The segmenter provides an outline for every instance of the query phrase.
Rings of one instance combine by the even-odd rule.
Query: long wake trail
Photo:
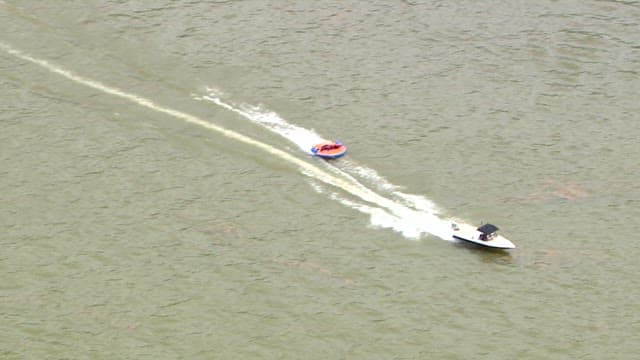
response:
[[[444,240],[452,240],[449,222],[440,218],[433,213],[384,197],[365,186],[350,175],[334,167],[328,167],[326,171],[317,166],[272,146],[254,139],[232,130],[220,126],[184,112],[159,105],[151,100],[76,74],[42,59],[37,58],[4,43],[0,42],[0,48],[12,56],[34,64],[74,82],[104,93],[127,100],[131,102],[155,111],[207,129],[220,134],[226,137],[260,149],[265,152],[297,166],[302,173],[316,180],[340,189],[366,202],[366,204],[355,203],[345,199],[340,201],[356,209],[369,214],[374,218],[378,217],[377,223],[384,227],[390,227],[400,232],[407,238],[418,238],[422,235],[427,233],[438,237]],[[251,113],[234,107],[221,101],[217,104],[250,119],[254,118]]]

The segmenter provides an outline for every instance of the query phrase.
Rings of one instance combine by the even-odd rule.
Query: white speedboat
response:
[[[453,237],[456,239],[476,244],[482,246],[500,249],[513,249],[517,247],[509,240],[497,233],[499,229],[494,225],[488,223],[476,228],[470,225],[462,224],[452,223]]]

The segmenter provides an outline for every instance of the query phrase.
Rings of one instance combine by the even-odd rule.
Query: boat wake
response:
[[[309,177],[313,188],[322,193],[329,193],[331,198],[347,206],[370,216],[372,226],[393,229],[409,239],[417,239],[427,234],[449,241],[453,241],[450,221],[440,217],[434,204],[423,196],[402,193],[397,186],[391,184],[373,170],[342,159],[339,166],[325,161],[312,161],[308,158],[302,158],[240,133],[187,113],[157,104],[151,100],[76,74],[59,66],[27,54],[8,45],[0,42],[0,49],[17,58],[31,63],[83,86],[123,99],[152,110],[201,127],[225,137],[250,145],[297,167],[301,173]],[[323,139],[313,131],[296,126],[287,122],[275,113],[256,106],[238,105],[223,101],[215,91],[210,89],[196,99],[208,101],[234,112],[246,119],[282,136],[295,144],[302,150],[308,153],[311,145]]]
[[[377,195],[375,201],[368,203],[360,203],[334,193],[330,196],[342,204],[366,214],[370,216],[372,226],[392,229],[401,233],[407,238],[416,239],[425,234],[430,234],[446,240],[452,240],[450,221],[442,219],[438,216],[439,211],[434,203],[423,196],[405,193],[400,191],[400,187],[392,184],[374,170],[356,163],[347,158],[342,158],[337,162],[322,162],[335,175],[348,180],[350,184],[373,193],[368,187],[374,188],[383,195]],[[226,100],[222,101],[223,93],[215,88],[207,88],[205,95],[193,95],[195,100],[207,101],[234,112],[246,119],[262,127],[287,139],[303,151],[309,153],[312,145],[327,140],[315,131],[289,123],[276,113],[261,106],[246,104],[236,104]],[[326,192],[325,188],[316,182],[314,189],[319,192]]]

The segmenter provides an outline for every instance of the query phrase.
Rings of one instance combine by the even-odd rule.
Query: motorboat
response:
[[[476,228],[476,227],[465,224],[452,223],[453,238],[486,247],[501,249],[514,249],[516,247],[511,241],[496,232],[500,229],[492,224],[486,223]]]
[[[316,156],[324,158],[331,159],[337,158],[342,156],[346,153],[347,149],[345,145],[338,141],[324,141],[324,142],[314,145],[311,149],[312,154]]]

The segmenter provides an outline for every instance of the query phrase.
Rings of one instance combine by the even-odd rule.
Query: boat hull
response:
[[[476,228],[463,224],[452,224],[453,232],[452,236],[455,239],[485,247],[497,249],[512,249],[516,248],[515,244],[506,238],[496,233],[492,234],[489,238]]]
[[[455,239],[485,247],[497,249],[512,249],[517,248],[512,242],[505,238],[501,236],[499,236],[491,240],[487,241],[476,239],[469,239],[461,236],[453,235]]]

